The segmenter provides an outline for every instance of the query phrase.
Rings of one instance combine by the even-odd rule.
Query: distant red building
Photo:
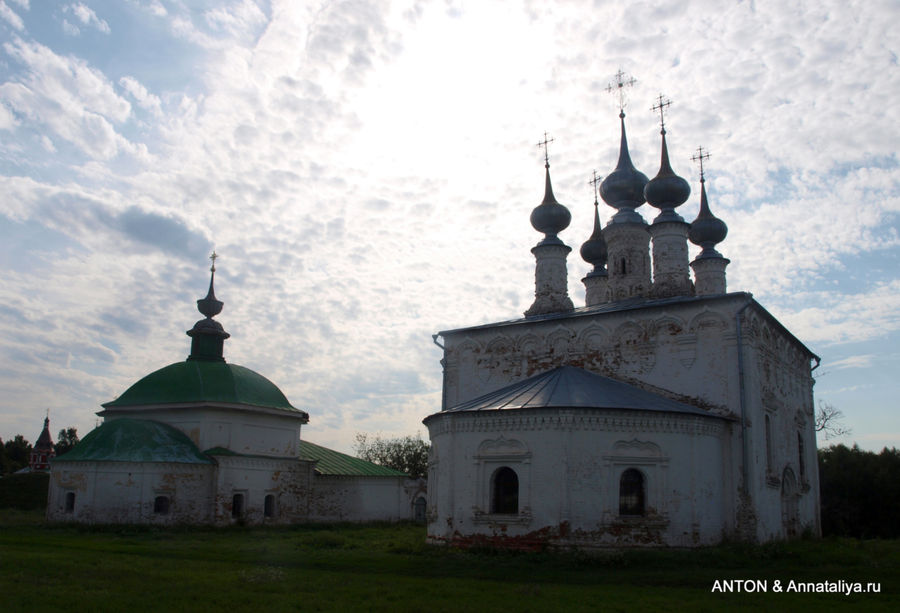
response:
[[[55,451],[49,429],[49,416],[44,420],[44,427],[32,449],[29,459],[29,465],[32,471],[49,471],[50,467],[50,459],[55,458]]]

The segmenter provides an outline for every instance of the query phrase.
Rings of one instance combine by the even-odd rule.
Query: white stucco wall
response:
[[[561,365],[577,366],[733,419],[733,426],[723,432],[715,454],[720,467],[719,481],[711,486],[703,480],[668,497],[666,513],[677,515],[686,503],[699,523],[717,527],[713,529],[700,528],[701,542],[714,532],[758,541],[786,537],[807,527],[819,533],[818,478],[813,421],[811,354],[744,292],[724,296],[607,312],[602,308],[562,317],[458,330],[444,333],[444,409]],[[443,450],[434,455],[440,466],[429,484],[431,516],[458,520],[466,507],[478,506],[472,499],[448,505],[444,497],[461,496],[454,481],[463,477],[442,465],[470,452],[461,448],[440,460]],[[681,433],[667,439],[637,428],[633,436],[639,441],[656,443],[669,456],[688,460],[684,450],[701,443]],[[667,532],[667,543],[695,542],[692,529]],[[784,493],[782,484],[793,480],[784,478],[786,470],[797,478],[795,490]],[[604,503],[582,493],[585,508],[603,508]],[[540,449],[542,435],[530,434],[529,444]],[[771,433],[767,446],[764,416],[769,415]],[[804,470],[800,471],[800,438],[803,442]],[[559,467],[552,465],[550,472],[558,484]],[[575,496],[568,485],[557,496]],[[552,445],[569,445],[551,434]],[[741,359],[738,359],[739,312]],[[616,443],[603,436],[603,445]]]
[[[724,497],[723,455],[730,428],[726,420],[710,417],[620,411],[535,409],[464,414],[445,413],[427,420],[433,447],[429,478],[428,535],[431,542],[479,542],[479,537],[496,538],[516,546],[554,545],[588,547],[608,545],[667,545],[690,546],[718,542],[729,526]],[[515,470],[519,483],[518,513],[513,516],[491,513],[492,475],[504,465]],[[627,468],[635,468],[644,475],[646,514],[641,518],[619,516],[619,479]]]
[[[402,477],[333,477],[316,475],[314,479],[314,490],[310,498],[309,521],[396,521],[413,519],[413,504],[415,496],[421,490],[417,481]]]
[[[178,407],[167,406],[135,408],[131,407],[108,409],[104,412],[106,421],[124,417],[150,419],[166,423],[184,432],[202,452],[218,446],[240,454],[279,457],[297,457],[303,415],[278,410],[255,407],[186,404]]]
[[[153,523],[168,524],[208,522],[211,518],[214,465],[199,464],[108,462],[61,462],[52,467],[48,498],[47,519],[54,521],[74,521],[86,523]],[[154,502],[157,496],[169,497],[169,508],[166,514],[154,514]],[[66,496],[74,493],[74,506],[71,511],[66,511]]]

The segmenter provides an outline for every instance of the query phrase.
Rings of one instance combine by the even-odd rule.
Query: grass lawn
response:
[[[698,550],[610,551],[597,554],[463,551],[425,546],[421,524],[310,525],[281,528],[207,528],[83,527],[45,524],[40,512],[0,509],[0,611],[268,611],[557,611],[711,610],[765,608],[830,611],[835,609],[900,610],[900,541],[821,540],[780,543],[763,546],[729,545]],[[773,593],[774,580],[816,582],[844,580],[881,583],[879,594]],[[767,593],[712,593],[716,579],[760,579],[768,581]]]

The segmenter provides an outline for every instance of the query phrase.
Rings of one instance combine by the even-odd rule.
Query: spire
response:
[[[644,195],[648,203],[661,210],[660,215],[655,219],[654,223],[670,221],[683,222],[683,218],[673,210],[684,203],[690,195],[690,187],[686,180],[675,174],[671,167],[668,153],[664,120],[664,112],[671,105],[671,101],[660,94],[656,105],[652,107],[652,111],[659,111],[661,127],[661,156],[660,169],[657,175],[647,183],[644,189]]]
[[[691,158],[700,163],[700,178],[701,186],[700,209],[698,216],[690,225],[689,236],[690,241],[703,248],[701,252],[690,264],[695,276],[695,291],[697,296],[710,295],[720,295],[726,293],[726,278],[725,269],[729,263],[728,259],[724,257],[715,249],[715,245],[721,242],[727,236],[727,227],[725,223],[713,215],[709,207],[705,185],[705,177],[702,162],[710,157],[700,146],[697,154]]]
[[[593,231],[589,238],[582,246],[580,250],[581,257],[594,267],[589,275],[606,274],[605,268],[607,259],[607,246],[602,234],[602,230],[599,218],[599,206],[597,192],[597,187],[600,181],[595,170],[591,183],[594,188],[594,220]]]
[[[557,202],[553,194],[549,170],[548,144],[554,139],[549,139],[545,131],[543,141],[537,145],[544,148],[545,168],[545,190],[543,202],[533,210],[530,217],[531,224],[536,230],[545,234],[544,238],[531,250],[536,259],[535,278],[535,301],[524,314],[531,316],[570,310],[574,307],[568,295],[567,283],[566,258],[571,249],[558,238],[557,234],[570,225],[571,215],[567,208]]]
[[[206,318],[196,322],[192,329],[186,333],[192,338],[191,353],[187,360],[224,361],[223,352],[223,341],[231,336],[223,330],[223,326],[211,318],[221,312],[224,303],[216,299],[214,291],[215,260],[219,257],[214,250],[210,257],[212,264],[210,269],[211,275],[207,296],[197,301],[197,308]]]
[[[727,227],[725,223],[713,215],[709,207],[705,184],[705,178],[703,166],[703,161],[709,158],[709,154],[700,147],[697,154],[691,159],[700,163],[700,180],[701,186],[700,209],[698,216],[690,225],[689,240],[703,249],[697,259],[716,257],[723,257],[715,248],[716,244],[722,242],[727,235]]]
[[[625,116],[624,110],[619,113],[621,134],[619,157],[616,169],[604,179],[600,186],[600,196],[608,205],[619,210],[614,216],[612,222],[635,222],[642,223],[643,219],[634,210],[645,202],[643,192],[648,180],[646,176],[635,168],[630,157],[624,120]]]
[[[545,191],[542,203],[531,212],[530,222],[536,230],[545,234],[545,237],[540,244],[562,244],[556,234],[568,227],[571,221],[571,215],[566,207],[557,202],[553,193],[549,169],[548,145],[554,140],[548,138],[545,131],[543,141],[536,145],[544,148],[545,166]]]

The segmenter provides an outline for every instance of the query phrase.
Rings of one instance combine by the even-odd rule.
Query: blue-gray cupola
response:
[[[197,308],[206,318],[196,322],[192,329],[185,333],[192,338],[191,352],[187,360],[218,361],[224,361],[223,352],[224,340],[230,337],[221,324],[212,318],[221,312],[224,304],[215,298],[214,289],[215,261],[217,256],[214,252],[211,257],[213,263],[210,269],[211,275],[208,293],[204,298],[197,300]]]
[[[531,225],[546,236],[531,250],[536,259],[535,278],[535,301],[525,312],[526,317],[571,310],[575,307],[568,295],[566,258],[571,249],[560,240],[557,234],[569,226],[571,219],[571,214],[567,208],[556,201],[552,188],[549,170],[549,159],[547,151],[548,140],[545,133],[545,140],[538,144],[545,149],[545,191],[542,203],[534,208],[530,216]]]
[[[661,213],[654,221],[684,221],[682,217],[673,210],[687,201],[691,191],[690,186],[686,180],[675,174],[670,164],[666,139],[666,131],[664,125],[661,130],[661,162],[659,171],[656,176],[647,183],[644,189],[644,197],[651,206],[660,209]]]
[[[705,178],[701,172],[701,187],[700,208],[697,218],[690,225],[689,238],[691,242],[703,249],[697,259],[710,258],[719,258],[724,257],[714,248],[717,244],[723,241],[727,235],[727,225],[713,214],[709,207],[705,184]]]
[[[648,297],[651,289],[650,274],[649,237],[647,225],[641,216],[635,209],[645,202],[644,189],[648,181],[647,177],[635,168],[630,158],[624,121],[625,114],[621,107],[619,115],[621,133],[619,154],[617,166],[600,184],[600,194],[603,200],[617,211],[603,230],[603,236],[607,245],[608,273],[607,293],[609,300],[616,301],[639,297]]]
[[[727,235],[727,227],[724,222],[713,215],[709,207],[705,184],[705,177],[703,167],[703,160],[709,157],[701,148],[697,157],[700,162],[700,181],[701,185],[700,208],[697,218],[690,225],[689,238],[692,243],[701,247],[701,252],[690,264],[695,276],[695,290],[697,295],[713,295],[726,293],[726,282],[725,267],[731,262],[715,249],[716,245],[724,240]]]
[[[652,242],[653,280],[650,295],[655,298],[665,298],[690,295],[693,293],[688,264],[689,256],[687,241],[689,226],[675,210],[687,200],[691,191],[688,182],[673,171],[669,158],[665,124],[665,112],[672,102],[660,95],[652,110],[659,111],[661,128],[661,148],[660,169],[656,176],[645,185],[644,194],[648,203],[661,211],[649,227]]]
[[[540,244],[563,244],[557,234],[568,227],[571,221],[571,213],[566,207],[557,202],[553,193],[549,169],[549,162],[545,160],[545,193],[542,203],[534,208],[530,216],[531,225],[539,232],[545,233],[545,237]]]
[[[621,131],[619,156],[617,166],[603,181],[600,186],[600,196],[610,206],[618,210],[610,223],[631,222],[643,223],[643,219],[634,211],[645,202],[644,189],[648,181],[647,176],[635,168],[630,157],[624,121],[625,115],[624,110],[619,113]]]
[[[599,205],[595,190],[593,232],[581,247],[580,252],[582,258],[594,268],[582,280],[585,286],[586,294],[586,305],[591,306],[604,303],[608,301],[607,289],[608,275],[606,268],[608,254],[606,242],[603,237],[599,214]]]

